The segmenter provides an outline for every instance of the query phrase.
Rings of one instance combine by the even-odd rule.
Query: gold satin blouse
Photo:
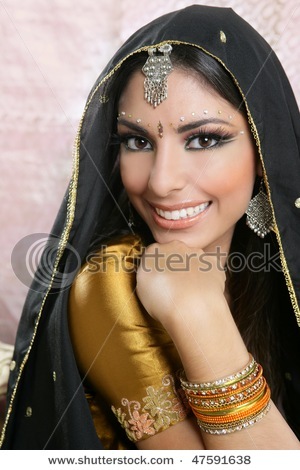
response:
[[[188,412],[176,373],[182,366],[177,352],[169,336],[160,323],[150,317],[141,304],[135,293],[137,265],[143,248],[139,237],[131,235],[127,235],[112,242],[90,257],[80,270],[71,289],[69,303],[69,323],[70,333],[78,366],[87,387],[86,395],[94,421],[97,433],[106,449],[125,449],[134,448],[134,443],[162,431],[186,418]]]

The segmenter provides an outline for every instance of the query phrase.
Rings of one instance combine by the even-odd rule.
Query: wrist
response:
[[[189,308],[188,312],[180,310],[180,306],[175,307],[176,312],[164,319],[163,326],[167,330],[173,341],[181,358],[183,367],[189,380],[194,381],[203,381],[212,380],[227,374],[230,374],[241,369],[247,362],[249,357],[248,352],[232,316],[227,303],[224,298],[224,301],[213,305],[213,309],[203,304],[196,309]]]

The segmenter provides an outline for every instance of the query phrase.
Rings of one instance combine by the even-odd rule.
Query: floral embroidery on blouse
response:
[[[183,420],[187,415],[189,410],[181,393],[181,389],[176,390],[173,375],[165,375],[162,380],[162,386],[156,389],[152,386],[146,388],[147,395],[142,399],[142,403],[138,401],[129,401],[126,397],[121,400],[122,407],[116,409],[113,405],[111,409],[124,429],[129,439],[135,442],[151,436]]]

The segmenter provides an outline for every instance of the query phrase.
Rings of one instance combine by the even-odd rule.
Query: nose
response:
[[[180,151],[174,149],[166,142],[160,146],[155,155],[151,171],[149,176],[148,185],[149,190],[157,196],[160,197],[166,197],[173,191],[178,191],[185,188],[187,180],[187,168],[185,164],[184,157]]]

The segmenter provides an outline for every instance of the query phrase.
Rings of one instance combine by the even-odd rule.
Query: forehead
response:
[[[119,102],[119,112],[125,111],[127,113],[146,113],[148,115],[153,113],[157,115],[161,112],[176,112],[180,114],[184,114],[189,111],[198,113],[200,109],[207,110],[211,114],[215,114],[221,109],[232,113],[233,107],[230,103],[220,96],[217,92],[194,73],[189,73],[183,70],[177,68],[172,71],[167,80],[168,92],[167,99],[154,109],[144,98],[144,81],[145,77],[141,71],[135,72],[129,80],[127,85],[121,95]]]

